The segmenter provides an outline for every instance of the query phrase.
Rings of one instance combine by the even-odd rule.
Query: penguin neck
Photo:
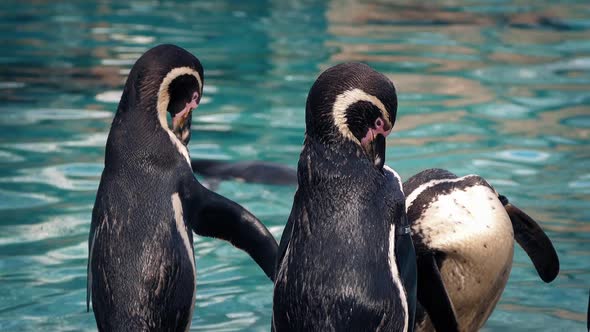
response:
[[[141,103],[133,104],[126,104],[124,108],[119,107],[113,121],[107,142],[105,167],[121,165],[144,167],[145,163],[163,163],[173,162],[179,159],[189,160],[187,148],[176,138],[168,128],[164,128],[159,118],[155,101],[144,107]]]
[[[319,179],[332,178],[342,178],[349,182],[352,177],[361,179],[370,176],[375,176],[379,174],[378,170],[375,168],[367,158],[362,148],[354,142],[347,140],[336,142],[322,142],[310,136],[306,136],[298,167],[300,173],[305,173],[298,177],[301,179],[308,179],[315,178]]]

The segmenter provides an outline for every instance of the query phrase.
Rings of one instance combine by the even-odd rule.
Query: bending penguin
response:
[[[189,330],[195,299],[196,271],[191,230],[200,235],[224,239],[248,253],[272,280],[278,244],[262,223],[238,204],[204,188],[194,177],[186,144],[190,138],[190,126],[192,111],[199,103],[203,89],[203,69],[198,59],[180,47],[169,45],[160,45],[149,50],[137,60],[128,77],[106,144],[105,164],[93,209],[89,240],[87,304],[91,296],[95,317],[99,330],[113,331],[134,330],[158,331]],[[168,113],[172,119],[172,130],[167,123]]]
[[[386,77],[360,63],[349,63],[335,66],[322,73],[311,88],[306,105],[306,134],[298,166],[298,186],[291,213],[280,242],[273,301],[272,330],[277,331],[373,330],[394,331],[412,330],[415,295],[416,272],[414,251],[405,214],[404,198],[399,177],[394,171],[384,166],[385,156],[385,137],[392,131],[397,109],[397,100],[393,84]]]
[[[415,175],[404,183],[407,212],[412,228],[412,237],[416,247],[418,271],[418,306],[416,314],[416,331],[446,331],[446,325],[440,325],[440,316],[451,315],[456,317],[460,331],[478,331],[490,316],[506,285],[512,266],[514,239],[519,243],[531,259],[541,279],[546,282],[554,280],[559,271],[559,260],[552,243],[537,223],[496,191],[482,178],[476,175],[459,177],[443,169],[429,169]],[[447,302],[448,297],[452,306]]]

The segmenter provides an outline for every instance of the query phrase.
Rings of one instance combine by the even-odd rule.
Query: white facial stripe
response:
[[[160,121],[164,127],[167,127],[166,118],[167,109],[170,99],[168,90],[170,85],[173,80],[179,76],[184,75],[191,75],[195,77],[198,83],[198,88],[200,95],[202,92],[202,81],[198,72],[191,68],[187,67],[178,67],[171,70],[164,78],[160,86],[158,93],[158,101],[157,105],[158,113]]]
[[[332,111],[334,122],[340,132],[347,138],[360,144],[358,140],[350,131],[346,122],[346,110],[353,104],[361,101],[365,101],[371,103],[381,111],[383,118],[390,127],[392,127],[391,120],[384,104],[376,97],[367,93],[360,89],[356,88],[344,92],[337,96]]]
[[[406,198],[406,211],[410,208],[416,198],[423,192],[427,189],[441,183],[451,183],[460,182],[464,180],[469,177],[478,176],[471,174],[463,177],[452,179],[444,179],[432,180],[428,182],[422,184],[417,188],[409,195]]]
[[[409,320],[408,311],[407,299],[405,291],[402,285],[396,262],[395,251],[395,226],[392,223],[389,236],[389,248],[388,259],[392,276],[393,281],[399,292],[401,304],[404,311],[404,327],[403,332],[408,331]]]
[[[183,145],[169,129],[166,118],[167,110],[170,100],[170,96],[168,90],[172,81],[179,76],[184,75],[192,75],[197,79],[199,93],[202,94],[203,87],[202,84],[202,80],[198,72],[191,68],[187,67],[178,67],[171,70],[164,78],[159,88],[157,104],[158,117],[161,125],[168,133],[174,145],[182,156],[183,155],[189,164],[190,166],[190,159],[187,148]]]

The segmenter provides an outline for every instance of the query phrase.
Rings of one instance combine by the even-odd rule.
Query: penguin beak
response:
[[[192,119],[192,110],[197,107],[197,103],[194,100],[189,103],[187,103],[184,109],[180,112],[175,115],[172,120],[172,131],[175,135],[185,146],[189,143],[191,135],[191,130],[190,130]]]
[[[373,140],[369,142],[366,146],[364,146],[365,151],[374,165],[378,170],[382,170],[384,165],[385,160],[386,146],[386,140],[385,136],[381,134],[377,134]]]
[[[369,128],[366,135],[361,141],[361,145],[365,151],[367,155],[373,164],[378,170],[382,170],[384,165],[385,160],[386,142],[386,138],[391,132],[392,128],[383,121],[384,120],[380,118],[376,120],[374,128]]]

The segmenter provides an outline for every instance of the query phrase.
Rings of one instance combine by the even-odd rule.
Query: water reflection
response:
[[[460,174],[479,173],[542,224],[554,241],[562,261],[563,273],[553,285],[541,284],[525,254],[517,250],[511,280],[499,306],[485,330],[497,330],[526,325],[532,329],[580,329],[590,279],[588,215],[590,115],[589,7],[583,2],[554,3],[547,1],[451,1],[423,4],[407,1],[290,1],[266,0],[246,2],[210,1],[164,3],[150,1],[116,2],[108,0],[65,3],[37,0],[24,3],[8,0],[0,10],[0,36],[4,46],[0,61],[0,205],[0,330],[94,329],[93,316],[82,313],[84,306],[86,243],[90,213],[101,168],[108,129],[126,77],[136,57],[157,43],[177,43],[199,56],[205,67],[205,96],[194,116],[191,154],[196,157],[234,160],[251,159],[271,160],[295,166],[304,133],[304,108],[307,91],[321,70],[341,61],[363,61],[392,78],[399,92],[400,106],[394,132],[388,142],[388,160],[405,178],[426,167],[444,167]],[[198,272],[197,306],[193,324],[195,330],[269,330],[272,287],[242,253],[216,240],[195,238]],[[290,210],[294,189],[224,182],[219,185],[219,192],[240,202],[262,218],[278,238]]]

